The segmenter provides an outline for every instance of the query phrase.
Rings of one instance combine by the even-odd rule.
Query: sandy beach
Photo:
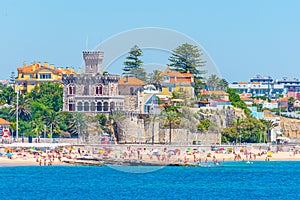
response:
[[[0,167],[15,166],[49,166],[66,165],[69,163],[85,164],[89,165],[88,161],[93,160],[101,162],[105,165],[109,160],[109,163],[116,163],[121,164],[130,161],[160,165],[172,165],[194,163],[199,163],[212,162],[216,163],[232,161],[240,162],[243,161],[300,161],[300,155],[298,151],[287,151],[269,152],[259,149],[253,149],[241,152],[211,151],[201,151],[196,148],[185,147],[181,150],[166,146],[162,148],[158,148],[154,149],[153,146],[149,146],[141,148],[127,146],[121,147],[116,148],[112,147],[102,147],[97,149],[97,151],[91,151],[90,149],[78,148],[65,148],[59,151],[49,151],[34,153],[28,151],[24,149],[20,152],[12,152],[10,157],[4,152],[0,158]]]

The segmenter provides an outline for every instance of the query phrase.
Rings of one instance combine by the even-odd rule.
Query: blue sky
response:
[[[218,68],[222,76],[230,82],[248,80],[256,74],[269,75],[275,78],[286,76],[300,78],[300,62],[299,58],[300,38],[300,1],[255,0],[247,1],[174,1],[129,1],[55,1],[0,1],[0,66],[2,70],[0,79],[7,79],[12,71],[22,65],[23,61],[30,63],[34,61],[47,62],[63,67],[70,66],[77,68],[82,65],[82,50],[93,49],[100,43],[110,37],[121,32],[137,28],[150,27],[158,27],[170,29],[180,32],[194,39],[205,49]],[[165,54],[155,63],[167,64],[167,55]],[[153,57],[147,56],[145,51],[145,61],[150,62]]]

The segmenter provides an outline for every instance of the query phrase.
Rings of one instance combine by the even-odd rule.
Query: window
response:
[[[77,105],[77,111],[82,111],[83,107],[82,109],[82,102],[78,102]]]
[[[108,111],[108,102],[104,102],[104,111]]]
[[[91,106],[90,110],[92,111],[96,111],[94,110],[96,109],[95,102],[91,102]]]
[[[134,88],[132,87],[130,87],[130,95],[134,95]]]
[[[184,88],[182,87],[180,87],[179,91],[182,92],[184,92]]]
[[[69,101],[69,111],[75,111],[75,106],[74,101],[70,100]]]
[[[51,79],[51,74],[40,74],[40,79]]]
[[[168,87],[168,92],[172,92],[172,87]]]
[[[33,82],[29,83],[33,86],[35,85],[35,82]]]
[[[97,87],[96,85],[96,95],[102,95],[103,93],[103,86],[102,85],[98,85]]]
[[[97,111],[102,111],[102,103],[101,102],[97,102]]]
[[[31,80],[33,77],[33,75],[31,74],[29,76]]]
[[[110,110],[114,110],[115,108],[115,104],[116,103],[112,102],[110,104]]]
[[[89,111],[89,104],[90,103],[86,102],[84,104],[84,111]]]
[[[170,77],[168,76],[164,76],[163,79],[165,81],[169,81],[170,79]]]
[[[75,94],[75,90],[74,85],[69,85],[68,88],[68,94],[70,95],[74,95]]]

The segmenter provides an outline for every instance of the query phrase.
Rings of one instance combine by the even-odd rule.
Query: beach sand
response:
[[[167,156],[169,154],[161,152],[160,150],[160,154],[166,156],[162,156],[158,159],[155,155],[150,158],[149,152],[145,152],[141,151],[140,154],[142,158],[138,158],[136,151],[133,157],[125,157],[120,156],[120,150],[113,150],[108,157],[111,159],[122,160],[126,161],[130,160],[141,161],[156,164],[166,165],[173,164],[177,164],[190,162],[194,162],[195,157],[197,161],[206,162],[204,161],[211,162],[215,161],[219,162],[236,161],[236,162],[249,160],[254,161],[300,161],[300,153],[296,154],[293,152],[278,152],[270,154],[265,153],[261,156],[257,156],[262,153],[258,150],[252,151],[251,156],[243,153],[239,153],[241,159],[235,159],[236,155],[233,153],[219,153],[214,151],[200,152],[195,153],[181,152],[180,155],[176,154],[176,155]],[[15,155],[12,156],[12,159],[10,159],[5,156],[0,157],[0,167],[15,166],[39,166],[40,164],[32,154],[26,153],[26,158]],[[59,161],[56,157],[52,165],[56,166],[59,165],[67,165],[67,163]],[[70,155],[71,159],[74,159],[80,155],[74,153]],[[101,158],[100,154],[90,155]],[[43,161],[40,166],[44,166]],[[164,160],[160,158],[164,157]],[[46,167],[48,164],[46,162]],[[64,160],[64,158],[61,159]]]

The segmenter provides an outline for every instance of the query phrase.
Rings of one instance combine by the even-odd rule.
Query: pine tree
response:
[[[185,73],[189,72],[195,75],[195,77],[199,77],[202,74],[206,72],[202,70],[199,70],[199,67],[204,67],[206,62],[201,59],[201,56],[204,54],[197,48],[199,47],[186,43],[185,43],[173,50],[173,52],[169,59],[170,63],[169,66],[174,70]]]
[[[9,83],[12,87],[13,86],[15,85],[15,73],[16,72],[12,71],[10,76]]]
[[[124,72],[123,73],[124,76],[132,76],[140,79],[144,81],[146,81],[146,73],[144,69],[143,67],[142,69],[143,61],[139,58],[144,55],[143,54],[142,50],[136,45],[135,45],[130,49],[129,54],[126,58],[126,60],[124,63],[125,67],[123,69]]]
[[[200,67],[204,67],[206,62],[200,57],[203,55],[202,51],[196,46],[186,43],[185,43],[175,48],[177,49],[174,49],[172,54],[169,58],[170,63],[169,65],[172,69],[183,73],[187,73],[188,72],[194,74],[194,87],[196,95],[199,94],[204,85],[202,79],[201,75],[206,73],[205,69],[204,71],[199,69]]]

